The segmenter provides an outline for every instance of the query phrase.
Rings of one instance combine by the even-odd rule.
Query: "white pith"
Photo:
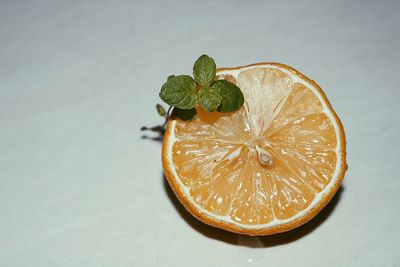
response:
[[[212,219],[237,226],[244,229],[252,229],[256,230],[263,229],[267,229],[279,225],[287,224],[296,220],[302,217],[314,209],[324,196],[333,190],[337,181],[339,178],[339,174],[343,164],[341,156],[342,153],[341,148],[342,143],[340,129],[334,116],[316,87],[289,70],[272,64],[265,64],[263,65],[258,65],[245,67],[233,70],[224,70],[217,73],[219,75],[224,75],[228,74],[237,79],[239,73],[254,68],[266,68],[277,69],[287,74],[293,79],[293,83],[298,83],[302,84],[311,90],[316,96],[320,102],[323,108],[323,112],[328,116],[335,130],[336,137],[337,139],[335,151],[337,156],[335,170],[330,181],[320,192],[316,194],[310,205],[290,218],[282,220],[275,219],[265,224],[243,224],[233,220],[228,216],[223,216],[214,214],[208,211],[198,204],[195,201],[190,194],[189,190],[180,179],[176,171],[172,158],[172,149],[174,144],[177,139],[175,135],[175,127],[176,123],[174,120],[170,122],[169,137],[166,142],[167,163],[174,177],[168,177],[174,180],[179,186],[185,197],[194,208]]]

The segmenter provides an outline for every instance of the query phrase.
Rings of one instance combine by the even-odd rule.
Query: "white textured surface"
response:
[[[400,259],[397,248],[400,241],[398,227],[400,199],[400,181],[398,171],[400,156],[399,84],[400,62],[399,2],[309,2],[195,3],[95,2],[0,2],[0,266],[222,266],[398,266]],[[321,85],[344,124],[347,136],[349,169],[346,175],[343,189],[321,215],[304,227],[284,235],[256,239],[223,232],[204,225],[189,216],[176,201],[163,182],[160,158],[160,143],[142,139],[138,129],[144,125],[154,125],[161,121],[152,107],[158,100],[158,91],[168,74],[190,73],[193,60],[202,53],[207,53],[215,58],[219,66],[235,66],[261,61],[278,61],[292,66],[317,81]]]

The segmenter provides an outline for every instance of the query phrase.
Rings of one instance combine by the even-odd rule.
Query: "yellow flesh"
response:
[[[304,210],[330,181],[335,169],[337,158],[335,150],[337,141],[333,124],[323,111],[321,103],[312,91],[299,83],[294,83],[289,75],[279,70],[271,68],[256,67],[240,73],[236,79],[231,76],[223,77],[237,84],[242,89],[246,101],[243,108],[237,112],[229,114],[206,114],[200,110],[197,118],[189,123],[176,120],[175,135],[176,139],[172,149],[172,160],[180,180],[188,189],[193,200],[203,208],[213,214],[230,217],[234,221],[244,224],[265,224],[275,219],[287,219]]]

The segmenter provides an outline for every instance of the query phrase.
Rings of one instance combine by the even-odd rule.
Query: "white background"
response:
[[[399,164],[400,36],[400,2],[207,2],[203,3],[165,2],[9,2],[0,2],[0,266],[224,266],[400,266],[398,247],[400,240],[399,224],[400,188]],[[327,208],[314,220],[298,230],[272,237],[254,238],[240,236],[206,226],[191,217],[176,200],[163,179],[160,157],[161,143],[141,138],[140,126],[154,126],[162,121],[154,109],[160,87],[169,74],[190,74],[194,60],[204,52],[214,57],[219,67],[235,66],[264,61],[276,61],[290,65],[320,83],[345,126],[348,145],[348,170],[341,190]]]

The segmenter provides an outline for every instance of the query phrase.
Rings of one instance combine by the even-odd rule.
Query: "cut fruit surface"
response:
[[[163,145],[162,159],[167,180],[178,198],[190,213],[205,223],[233,232],[254,235],[265,235],[287,231],[303,224],[315,216],[331,199],[341,184],[346,167],[344,130],[341,123],[319,86],[292,68],[279,63],[261,63],[248,66],[217,70],[217,78],[225,79],[238,85],[244,94],[245,103],[239,111],[231,113],[208,113],[198,109],[198,115],[192,122],[185,122],[173,117],[169,119]]]

